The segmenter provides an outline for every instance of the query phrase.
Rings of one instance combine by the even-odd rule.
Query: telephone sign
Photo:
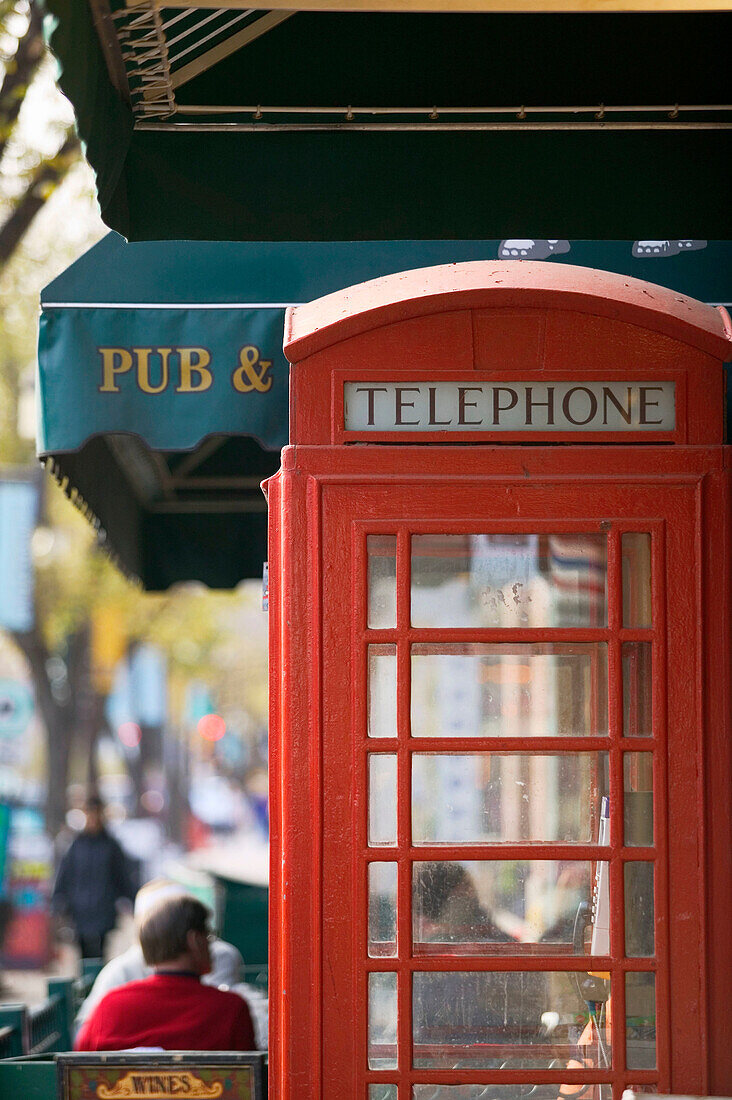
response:
[[[472,432],[586,432],[672,431],[675,427],[675,385],[674,381],[616,382],[579,381],[565,382],[520,381],[488,382],[463,378],[458,381],[353,381],[344,383],[344,426],[346,431],[400,432],[409,431],[456,433]]]

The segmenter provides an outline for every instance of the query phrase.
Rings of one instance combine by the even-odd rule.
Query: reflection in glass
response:
[[[625,977],[626,987],[626,1064],[629,1069],[656,1069],[656,1018],[655,973],[627,973]]]
[[[596,1015],[591,1027],[587,1003],[582,995],[581,982],[587,975],[569,972],[416,972],[413,977],[413,1014],[414,1064],[416,1068],[453,1068],[458,1062],[462,1068],[525,1068],[527,1058],[533,1068],[550,1068],[556,1059],[576,1057],[577,1045],[585,1046],[583,1053],[587,1068],[607,1069],[611,1063],[605,1006],[610,990],[610,982],[597,978]],[[547,1028],[551,1026],[551,1048],[547,1051]]]
[[[396,939],[397,931],[397,864],[393,862],[374,862],[369,864],[369,955],[373,957],[395,957],[397,953]]]
[[[561,1100],[610,1100],[612,1090],[609,1084],[593,1084],[585,1086],[563,1086],[560,1091],[556,1083],[530,1084],[524,1082],[512,1084],[467,1084],[457,1085],[435,1084],[417,1084],[413,1086],[412,1100],[557,1100],[558,1093]]]
[[[374,846],[395,845],[397,838],[397,754],[370,754],[369,759],[369,844]]]
[[[398,1100],[398,1089],[396,1084],[381,1083],[379,1084],[370,1084],[368,1096],[370,1100]]]
[[[392,628],[396,626],[396,535],[369,535],[367,539],[368,571],[368,626],[372,628]]]
[[[368,1022],[368,1069],[397,1069],[397,973],[370,973],[368,984],[369,1013]]]
[[[573,946],[577,913],[581,905],[590,906],[593,885],[592,864],[588,861],[524,860],[474,861],[429,861],[415,863],[413,869],[413,933],[415,954],[462,954],[485,955],[507,953],[512,943],[519,953],[575,954]]]
[[[653,753],[641,753],[631,752],[624,754],[624,843],[630,846],[651,846],[653,842]]]
[[[440,644],[417,644],[412,647],[412,682],[411,727],[413,737],[460,737],[606,736],[608,732],[607,644],[601,643],[538,643],[524,644],[444,643]]]
[[[492,534],[437,534],[412,536],[411,624],[422,627],[599,627],[607,624],[607,537],[599,534]]]
[[[546,754],[477,752],[473,753],[415,753],[412,758],[412,836],[415,844],[446,843],[519,842],[597,843],[600,799],[608,794],[608,754],[601,752]]]
[[[653,732],[652,723],[652,646],[650,642],[631,642],[622,644],[623,692],[623,732],[626,737],[639,736],[651,736]]]
[[[625,954],[629,957],[652,957],[655,951],[654,924],[654,866],[653,862],[629,861],[624,864],[625,912]]]
[[[397,737],[396,662],[396,645],[370,645],[368,650],[369,701],[368,720],[368,736],[373,737]]]
[[[623,626],[629,628],[643,628],[652,626],[651,603],[651,536],[646,533],[624,533],[621,538],[622,550],[623,604]]]

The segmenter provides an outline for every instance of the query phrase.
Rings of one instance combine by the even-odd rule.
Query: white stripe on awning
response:
[[[118,303],[76,302],[42,302],[42,309],[51,308],[83,308],[106,309],[198,309],[209,310],[232,309],[285,309],[302,305],[307,303],[301,302],[204,303]],[[732,302],[709,302],[705,304],[715,308],[720,307],[732,310]]]
[[[232,309],[284,309],[305,304],[301,302],[229,303],[161,303],[77,302],[53,302],[43,301],[41,309],[54,308],[82,308],[105,309],[198,309],[209,310]]]

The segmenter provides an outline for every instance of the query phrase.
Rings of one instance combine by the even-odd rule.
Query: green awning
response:
[[[696,240],[590,241],[540,240],[313,242],[151,242],[131,244],[111,233],[43,290],[39,341],[38,452],[79,505],[90,514],[123,569],[151,589],[164,589],[176,581],[198,579],[213,587],[232,587],[243,578],[260,576],[266,553],[266,508],[259,484],[278,469],[280,448],[288,441],[288,366],[282,352],[285,306],[304,302],[358,282],[407,269],[468,260],[525,257],[611,270],[668,286],[714,304],[732,302],[732,242]]]
[[[288,440],[288,366],[282,352],[284,308],[357,282],[394,271],[455,260],[495,257],[499,242],[406,242],[314,243],[148,242],[129,244],[113,232],[43,290],[39,340],[38,451],[58,480],[99,527],[100,537],[125,572],[139,578],[147,589],[165,589],[177,581],[197,579],[214,588],[230,588],[243,578],[260,576],[266,555],[266,507],[259,483],[278,469],[280,449]]]
[[[729,12],[477,14],[314,12],[269,13],[223,2],[216,10],[203,0],[176,7],[145,0],[127,6],[120,0],[47,0],[54,24],[49,38],[60,65],[60,84],[74,106],[106,223],[131,239],[308,240],[359,239],[480,239],[542,229],[577,238],[667,237],[671,232],[706,238],[732,237],[732,224],[725,186],[732,152],[728,86]]]
[[[135,432],[154,450],[189,451],[212,433],[251,436],[266,450],[277,452],[287,443],[288,403],[287,370],[282,351],[283,310],[302,290],[271,246],[177,242],[129,244],[113,232],[44,289],[41,298],[40,345],[41,379],[38,448],[40,455],[76,450],[91,436],[119,432]],[[295,248],[290,255],[303,261],[303,253]]]

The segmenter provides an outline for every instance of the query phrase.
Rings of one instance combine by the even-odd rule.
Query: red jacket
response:
[[[74,1048],[79,1051],[120,1050],[136,1047],[161,1047],[167,1050],[255,1050],[253,1027],[246,1003],[239,995],[203,985],[194,975],[160,973],[127,984],[111,991],[105,996],[79,1031]]]

